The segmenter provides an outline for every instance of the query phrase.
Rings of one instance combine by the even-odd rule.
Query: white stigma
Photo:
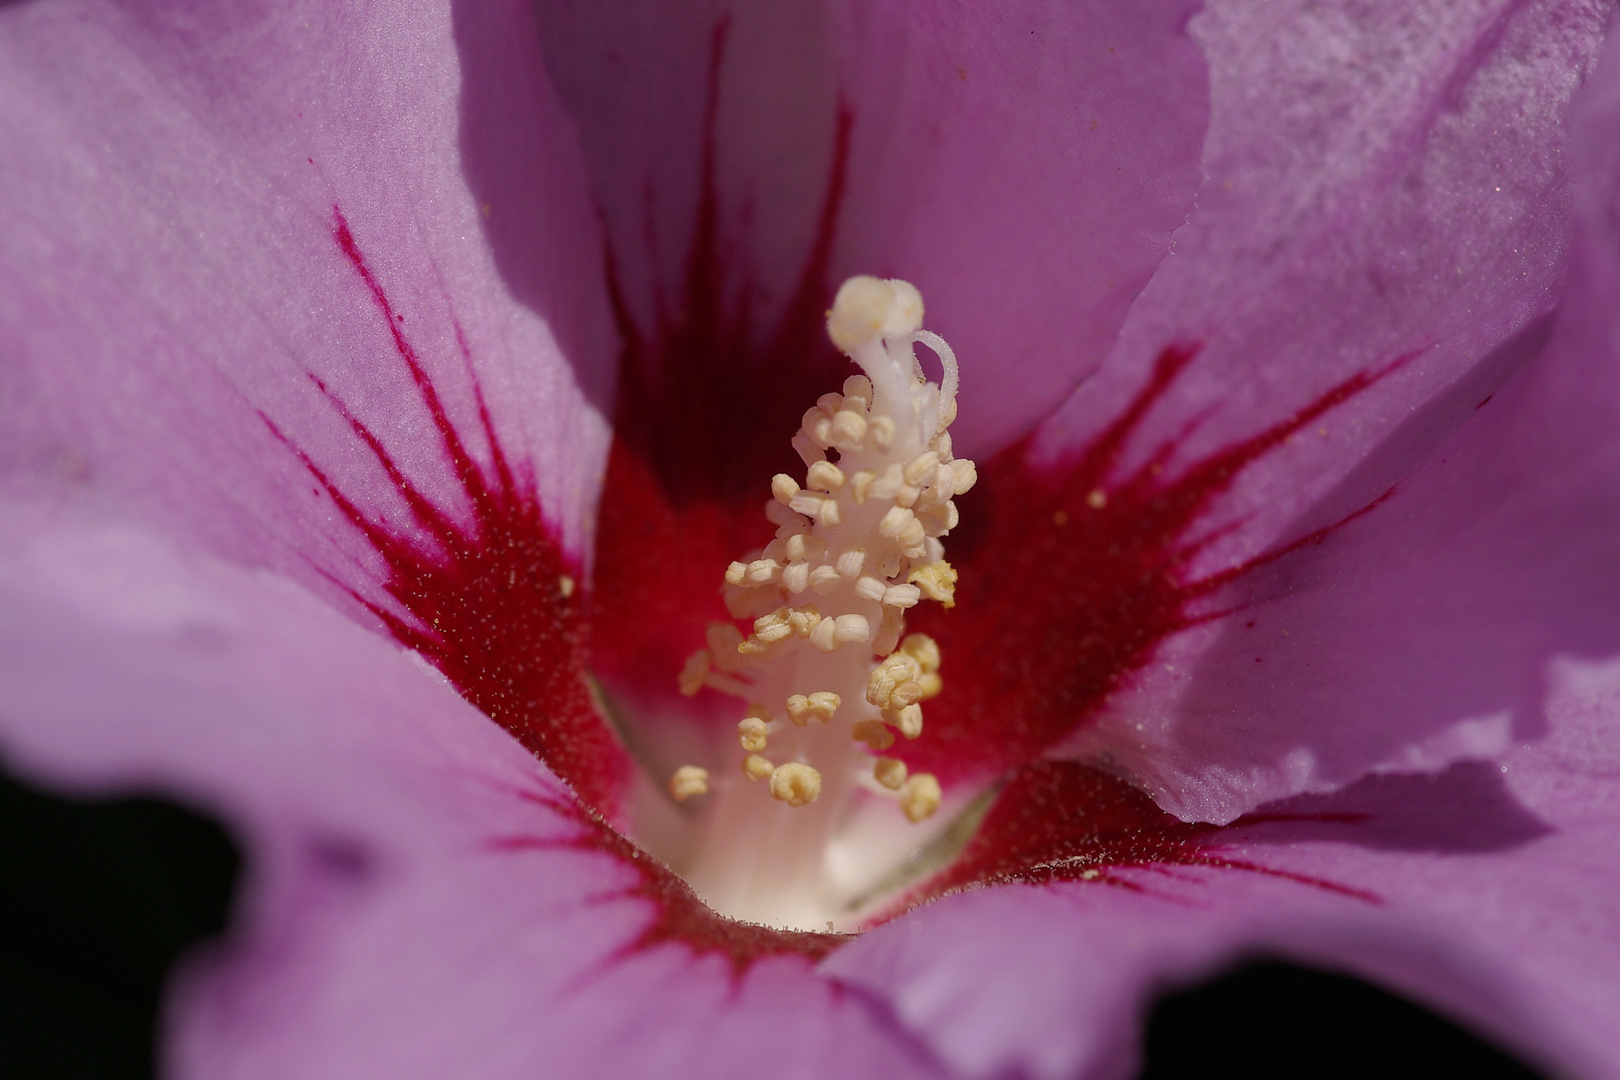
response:
[[[677,801],[709,794],[706,834],[686,877],[713,907],[735,917],[789,927],[822,928],[833,908],[824,871],[830,841],[854,799],[890,799],[894,814],[919,823],[939,808],[943,791],[934,775],[912,773],[887,750],[924,734],[923,702],[942,692],[939,649],[930,638],[905,632],[905,611],[925,600],[952,605],[956,579],[940,541],[958,522],[954,498],[976,482],[974,463],[953,458],[948,428],[956,415],[957,364],[948,344],[922,328],[923,300],[910,283],[859,276],[843,283],[828,314],[828,335],[863,370],[810,408],[792,442],[807,468],[802,481],[782,473],[773,478],[764,514],[779,527],[770,545],[730,564],[723,575],[727,610],[745,625],[715,624],[679,678],[683,694],[706,687],[741,698],[733,767],[713,776],[691,765],[678,769],[669,787]],[[919,341],[936,353],[944,373],[939,383],[928,381],[913,349]]]

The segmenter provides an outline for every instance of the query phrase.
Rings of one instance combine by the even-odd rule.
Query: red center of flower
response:
[[[476,704],[569,782],[586,806],[569,808],[580,829],[569,845],[609,853],[635,867],[638,882],[627,893],[653,901],[655,915],[639,945],[680,941],[697,950],[724,952],[741,968],[759,956],[791,951],[819,957],[839,938],[740,926],[709,912],[677,877],[612,829],[630,762],[591,694],[586,664],[615,700],[704,723],[719,714],[710,707],[683,708],[675,693],[677,676],[711,621],[727,619],[715,581],[738,549],[771,537],[759,509],[773,473],[797,465],[787,441],[804,407],[853,372],[821,332],[853,116],[842,112],[818,232],[795,288],[771,332],[759,334],[746,268],[726,265],[713,167],[715,83],[712,76],[701,195],[683,282],[673,300],[660,300],[652,327],[637,326],[616,280],[610,282],[624,339],[616,431],[599,518],[595,581],[585,582],[548,527],[531,475],[504,454],[465,355],[477,409],[474,426],[455,424],[341,212],[334,208],[334,248],[370,291],[398,362],[413,379],[471,515],[455,516],[420,493],[368,421],[315,381],[402,497],[410,522],[392,522],[364,510],[266,416],[266,423],[304,462],[319,487],[384,560],[381,594],[352,593],[398,640],[432,661]],[[1006,778],[979,831],[952,865],[909,894],[913,902],[976,883],[1072,878],[1140,888],[1125,869],[1177,865],[1279,873],[1254,862],[1222,857],[1227,831],[1174,820],[1132,787],[1080,764],[1036,763],[1042,752],[1084,723],[1149,660],[1164,638],[1217,615],[1207,605],[1214,592],[1256,566],[1322,537],[1316,532],[1214,576],[1193,578],[1190,561],[1213,537],[1192,530],[1238,472],[1390,369],[1354,376],[1244,441],[1172,470],[1173,442],[1132,472],[1120,473],[1123,447],[1198,350],[1167,347],[1137,398],[1087,446],[1054,465],[1032,470],[1021,442],[986,464],[951,543],[961,582],[955,611],[920,616],[916,626],[937,638],[948,665],[948,689],[931,710],[929,736],[906,749],[908,763],[952,779]],[[557,841],[505,836],[491,841],[502,852],[557,846]],[[1049,588],[1015,588],[1034,565]],[[1313,885],[1366,897],[1331,882]]]

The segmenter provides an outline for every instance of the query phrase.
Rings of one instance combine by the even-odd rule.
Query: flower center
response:
[[[726,568],[723,590],[729,614],[750,626],[716,622],[680,676],[680,690],[690,696],[706,686],[741,700],[733,765],[722,774],[685,764],[668,781],[677,802],[706,796],[702,839],[683,874],[710,906],[732,917],[784,927],[819,930],[855,919],[856,899],[920,843],[914,827],[938,811],[944,794],[935,775],[909,772],[895,744],[924,734],[923,702],[942,692],[939,649],[927,635],[905,633],[905,612],[925,599],[952,606],[956,576],[940,541],[958,522],[953,496],[968,490],[977,479],[973,462],[953,457],[948,427],[956,415],[957,368],[945,341],[922,329],[922,298],[910,283],[857,276],[840,287],[827,319],[830,338],[864,370],[811,407],[792,443],[807,467],[803,483],[783,473],[774,477],[765,514],[778,528],[772,542]],[[937,353],[944,374],[939,384],[927,380],[913,348],[919,341]]]

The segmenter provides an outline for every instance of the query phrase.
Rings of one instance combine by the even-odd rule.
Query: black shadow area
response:
[[[1186,1080],[1190,1078],[1241,1077],[1250,1080],[1440,1080],[1454,1077],[1472,1080],[1537,1080],[1542,1075],[1445,1018],[1352,977],[1327,973],[1277,961],[1251,964],[1190,989],[1160,998],[1150,1015],[1145,1038],[1143,1080]]]
[[[166,977],[184,950],[224,930],[241,862],[239,851],[218,823],[167,802],[145,797],[85,802],[55,798],[0,773],[0,1076],[48,1080],[59,1078],[114,1080],[154,1077],[155,1034]]]

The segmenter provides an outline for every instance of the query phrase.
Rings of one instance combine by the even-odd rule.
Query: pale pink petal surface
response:
[[[68,0],[8,6],[0,15],[0,155],[10,164],[0,175],[0,402],[6,411],[0,461],[14,484],[76,489],[238,559],[274,566],[328,588],[311,564],[346,585],[362,585],[377,572],[368,553],[332,521],[331,504],[312,495],[309,471],[272,435],[266,419],[322,465],[365,511],[404,517],[397,492],[314,378],[376,430],[410,477],[455,513],[454,479],[392,331],[418,353],[458,427],[476,432],[475,375],[511,454],[530,463],[552,517],[576,552],[583,545],[607,436],[600,412],[610,388],[612,339],[602,292],[599,243],[571,125],[559,114],[532,48],[533,20],[519,3],[483,4],[453,20],[448,4],[427,2],[364,14],[313,2],[269,8],[237,2],[132,5]],[[390,307],[389,315],[342,246],[339,213]],[[463,55],[501,89],[468,88]]]
[[[1535,3],[1365,9],[1355,5],[1214,5],[1193,24],[1210,57],[1215,102],[1198,210],[1135,308],[1111,359],[1043,431],[1036,456],[1051,457],[1110,420],[1142,382],[1152,353],[1171,340],[1201,343],[1201,351],[1146,418],[1125,456],[1129,469],[1169,439],[1177,444],[1166,474],[1264,431],[1359,375],[1374,378],[1240,472],[1189,536],[1217,536],[1190,561],[1189,577],[1213,575],[1325,528],[1330,546],[1360,535],[1388,538],[1368,568],[1410,561],[1416,539],[1398,522],[1416,500],[1399,487],[1386,504],[1367,510],[1473,415],[1473,409],[1537,354],[1561,286],[1571,221],[1566,165],[1568,110],[1602,39],[1606,7]],[[1343,654],[1355,686],[1333,682],[1330,710],[1294,708],[1293,683],[1317,685],[1321,671],[1292,662],[1292,639],[1279,651],[1249,648],[1257,633],[1322,635],[1337,623],[1330,611],[1283,618],[1259,601],[1298,584],[1290,579],[1261,588],[1250,574],[1248,590],[1215,598],[1208,609],[1239,608],[1235,615],[1173,639],[1076,748],[1115,756],[1177,814],[1222,822],[1270,799],[1341,785],[1378,766],[1429,767],[1506,747],[1499,731],[1474,724],[1508,703],[1442,700],[1459,689],[1413,651],[1411,671],[1381,698],[1378,664]],[[1387,695],[1408,692],[1431,697],[1439,709],[1418,719]],[[1433,607],[1418,610],[1413,596],[1404,630],[1424,637]],[[1243,680],[1243,694],[1219,699],[1202,677]],[[1195,666],[1217,635],[1223,635],[1221,660]],[[1249,736],[1256,711],[1270,714],[1269,728]],[[1324,574],[1338,573],[1342,559],[1323,550]],[[1368,623],[1364,633],[1384,636],[1394,623]],[[1334,525],[1363,510],[1367,516],[1335,533]]]
[[[0,547],[0,748],[9,764],[82,792],[161,790],[219,815],[247,849],[246,891],[228,939],[188,970],[170,1006],[168,1055],[175,1077],[561,1077],[670,1075],[755,1076],[763,1060],[775,1075],[811,1078],[871,1070],[898,1077],[934,1074],[925,1059],[858,997],[837,991],[798,957],[762,961],[735,980],[728,957],[694,955],[683,946],[634,947],[654,914],[650,901],[628,896],[637,872],[615,856],[568,846],[586,828],[562,784],[419,660],[357,627],[287,580],[185,555],[136,529],[81,524],[8,501]]]
[[[834,176],[845,186],[833,232],[830,285],[855,272],[899,276],[917,283],[928,301],[931,323],[963,356],[964,409],[956,437],[977,449],[1006,441],[1025,430],[1106,353],[1135,298],[1190,211],[1209,103],[1205,64],[1184,26],[1198,5],[1182,0],[1127,4],[1029,2],[950,10],[913,2],[833,4],[794,1],[751,5],[542,4],[547,60],[564,102],[576,116],[594,118],[581,135],[635,321],[651,324],[655,289],[676,297],[703,193],[699,158],[716,28],[724,30],[716,87],[715,177],[731,290],[749,282],[760,291],[755,333],[774,325],[814,244],[826,187]],[[847,169],[836,170],[839,110],[850,120]]]
[[[1353,739],[1390,715],[1422,734],[1439,706],[1471,701],[1482,718],[1504,709],[1496,737],[1501,761],[1462,761],[1437,774],[1371,776],[1338,793],[1277,803],[1265,811],[1314,819],[1244,825],[1221,835],[1220,853],[1258,865],[1372,893],[1374,902],[1247,870],[1132,871],[1145,896],[1102,882],[974,892],[949,898],[869,935],[828,962],[827,970],[893,1002],[897,1017],[933,1050],[980,1077],[1019,1068],[1052,1077],[1101,1061],[1106,1075],[1127,1075],[1135,1047],[1131,1024],[1152,993],[1257,954],[1289,957],[1358,973],[1450,1013],[1550,1071],[1592,1078],[1620,1077],[1620,918],[1613,903],[1620,857],[1620,603],[1612,567],[1620,565],[1619,432],[1620,190],[1620,57],[1611,45],[1576,124],[1578,237],[1571,290],[1546,353],[1403,484],[1384,521],[1370,514],[1284,574],[1299,592],[1258,608],[1260,624],[1292,626],[1303,642],[1258,632],[1247,659],[1236,645],[1211,651],[1196,687],[1221,725],[1191,726],[1190,740],[1207,739],[1236,770],[1311,716],[1334,738]],[[1255,651],[1301,674],[1247,678]]]

